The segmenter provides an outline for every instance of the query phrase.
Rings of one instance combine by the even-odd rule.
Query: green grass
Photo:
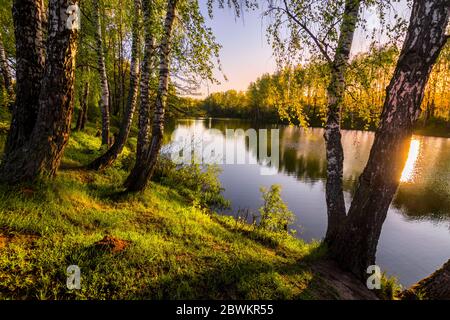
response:
[[[117,197],[129,166],[128,159],[134,147],[130,144],[114,167],[100,173],[81,170],[76,167],[87,163],[99,154],[100,140],[94,137],[96,129],[89,127],[86,133],[73,133],[66,151],[62,169],[54,181],[14,187],[0,186],[0,299],[243,299],[302,299],[335,298],[335,294],[311,269],[311,264],[325,253],[319,243],[307,244],[291,236],[272,233],[238,222],[231,217],[218,215],[185,198],[171,188],[152,182],[145,193]],[[66,268],[73,263],[81,268],[81,290],[67,290],[66,285]],[[96,243],[106,235],[126,241],[128,245],[121,251],[102,250]]]
[[[383,271],[381,278],[381,286],[380,290],[375,290],[375,292],[380,299],[385,300],[398,300],[403,288],[399,282],[398,278],[394,276],[389,276],[384,272]]]

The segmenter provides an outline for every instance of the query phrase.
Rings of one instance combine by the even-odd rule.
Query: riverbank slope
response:
[[[14,187],[0,186],[0,299],[376,299],[375,295],[353,278],[338,270],[323,264],[324,250],[318,242],[308,244],[289,235],[280,236],[236,221],[231,217],[218,215],[181,195],[171,188],[152,182],[147,191],[137,195],[116,196],[122,189],[121,184],[127,173],[132,145],[128,146],[115,166],[100,173],[76,169],[94,157],[100,148],[100,139],[95,137],[95,128],[88,128],[86,133],[78,132],[73,133],[65,153],[62,169],[54,181]],[[77,265],[81,271],[81,290],[68,290],[66,270],[69,265]]]

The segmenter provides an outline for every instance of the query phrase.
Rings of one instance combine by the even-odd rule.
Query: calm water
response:
[[[378,245],[377,264],[389,274],[397,276],[403,285],[407,286],[428,275],[441,266],[450,256],[450,139],[419,136],[413,136],[411,143],[408,159],[403,172],[399,189],[389,210]],[[210,128],[220,129],[212,135],[224,135],[226,129],[245,129],[278,128],[280,143],[280,163],[275,175],[260,175],[260,169],[263,164],[220,165],[223,170],[220,179],[225,190],[223,195],[232,202],[232,211],[235,215],[239,210],[250,210],[256,212],[262,204],[259,186],[269,186],[276,183],[282,185],[282,197],[297,217],[295,228],[299,237],[306,240],[320,239],[324,236],[327,225],[325,197],[326,162],[323,129],[312,129],[306,130],[291,126],[263,125],[255,125],[245,121],[220,119],[188,120],[180,120],[168,127],[166,141],[170,140],[172,132],[176,129],[175,137],[186,136],[195,132],[201,133]],[[345,154],[344,171],[344,187],[348,209],[357,179],[367,160],[374,137],[373,133],[360,131],[343,131],[342,140]],[[248,158],[257,161],[257,151],[241,139],[236,140],[237,152],[244,152]]]

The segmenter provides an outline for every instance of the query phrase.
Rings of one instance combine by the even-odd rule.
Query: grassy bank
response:
[[[93,137],[93,128],[86,133],[73,133],[65,155],[63,167],[55,181],[15,187],[0,186],[0,298],[59,299],[156,299],[203,298],[234,299],[335,298],[339,296],[310,266],[324,253],[318,243],[307,244],[290,236],[281,236],[237,222],[231,217],[220,216],[205,209],[168,187],[153,182],[144,194],[117,197],[128,166],[129,147],[116,166],[101,173],[91,172],[72,168],[87,162],[98,153],[100,140]],[[81,268],[81,290],[67,290],[66,285],[66,267],[75,264]]]

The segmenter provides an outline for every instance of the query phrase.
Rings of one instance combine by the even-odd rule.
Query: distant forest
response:
[[[259,121],[292,123],[304,126],[323,126],[326,120],[327,102],[327,86],[330,76],[330,71],[326,62],[316,60],[304,65],[299,65],[293,68],[286,68],[273,74],[264,74],[255,81],[251,83],[246,91],[229,90],[225,92],[212,93],[198,104],[199,109],[205,111],[207,115],[217,117],[230,117],[245,118]],[[343,106],[341,112],[342,127],[348,129],[357,129],[374,130],[379,122],[387,87],[394,71],[400,50],[395,46],[373,47],[369,52],[356,55],[352,60],[346,74],[346,88]],[[422,104],[422,115],[416,125],[416,129],[426,129],[440,133],[448,132],[450,128],[450,66],[450,46],[446,44],[429,78]]]

